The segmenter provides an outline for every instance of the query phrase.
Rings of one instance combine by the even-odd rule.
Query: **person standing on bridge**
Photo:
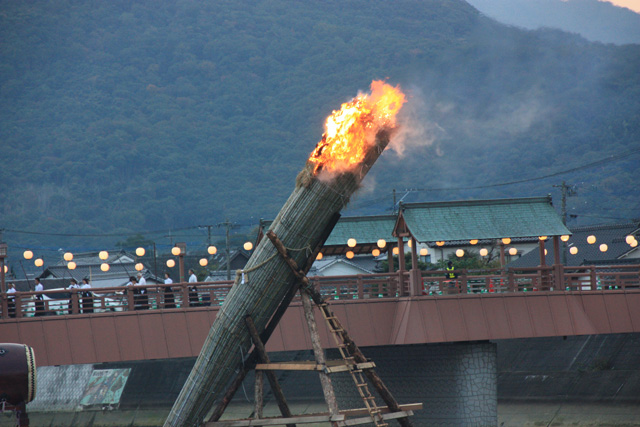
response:
[[[164,297],[164,308],[176,308],[174,295],[172,287],[168,286],[163,287]],[[173,284],[173,280],[171,278],[169,272],[164,273],[165,278],[164,280],[164,284],[167,285]]]
[[[93,313],[94,309],[93,308],[93,294],[91,290],[91,286],[88,278],[83,278],[81,287],[82,291],[82,313]]]
[[[149,302],[147,290],[146,285],[146,280],[140,271],[137,275],[137,286],[144,287],[139,289],[139,298],[140,306],[138,309],[149,309]]]
[[[75,289],[79,289],[80,287],[76,279],[75,278],[71,278],[70,280],[70,284],[68,287],[71,291],[72,296],[75,291],[73,291]],[[72,308],[72,304],[71,300],[69,301],[68,312],[70,314],[72,314],[73,309]]]
[[[447,291],[449,294],[458,292],[457,287],[457,280],[458,275],[455,271],[452,261],[448,261],[446,269],[445,278],[446,278],[445,282]]]
[[[16,291],[15,284],[13,283],[8,283],[8,288],[6,292],[7,293],[8,305],[8,309],[9,317],[14,318],[16,317],[15,311],[16,307],[15,302],[15,295]]]
[[[44,303],[44,299],[43,294],[39,294],[35,296],[36,300],[35,305],[35,316],[45,316],[44,308],[45,310]],[[43,292],[44,288],[39,278],[35,278],[35,286],[34,291],[39,292]]]
[[[188,281],[190,285],[189,296],[189,307],[199,306],[199,299],[196,285],[195,284],[197,281],[197,277],[193,269],[189,269],[189,277]]]

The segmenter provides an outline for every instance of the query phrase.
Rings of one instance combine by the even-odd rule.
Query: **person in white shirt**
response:
[[[16,292],[15,285],[14,283],[10,283],[9,282],[7,291],[8,303],[8,308],[9,316],[12,318],[16,317],[15,316],[15,296],[13,295],[8,295],[11,294],[15,294]]]
[[[188,280],[189,284],[194,283],[194,285],[190,285],[189,298],[189,306],[193,307],[199,305],[199,299],[198,295],[197,288],[195,285],[196,281],[197,283],[197,278],[193,269],[189,269],[189,273],[190,275]]]
[[[45,315],[44,308],[43,294],[40,294],[35,296],[36,300],[35,305],[36,313],[35,311],[35,316],[43,316]],[[39,278],[35,278],[35,286],[34,291],[39,292],[43,291],[45,289],[44,288]]]
[[[141,288],[143,289],[139,289],[139,303],[135,309],[143,309],[145,310],[149,308],[149,303],[148,296],[146,288]],[[146,281],[142,274],[143,273],[137,273],[137,286],[146,286]]]
[[[176,308],[175,302],[175,298],[173,292],[172,287],[168,286],[163,288],[164,294],[164,308]],[[165,271],[164,275],[165,277],[164,284],[168,285],[173,283],[169,273]]]
[[[91,291],[91,286],[88,278],[83,278],[81,287],[82,291],[82,313],[93,313],[94,309],[93,308],[93,295]]]

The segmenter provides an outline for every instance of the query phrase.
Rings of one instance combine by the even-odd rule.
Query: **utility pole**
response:
[[[235,224],[226,219],[225,222],[218,223],[217,226],[226,228],[226,249],[227,269],[227,280],[231,280],[230,265],[230,229],[235,228]]]
[[[562,183],[557,185],[553,185],[552,187],[561,188],[561,199],[562,221],[566,227],[567,221],[567,209],[566,207],[567,197],[576,195],[575,185],[567,185],[565,181],[562,181]]]
[[[576,195],[575,185],[567,185],[565,181],[562,181],[562,183],[557,185],[553,185],[553,187],[561,189],[561,208],[562,222],[566,227],[567,221],[567,209],[566,205],[567,201],[567,197]],[[563,246],[562,261],[565,266],[567,257],[566,253],[567,251],[567,246],[566,242],[563,242]]]
[[[207,245],[210,246],[211,246],[211,228],[215,226],[213,225],[199,225],[198,228],[202,229],[206,228],[208,233]]]

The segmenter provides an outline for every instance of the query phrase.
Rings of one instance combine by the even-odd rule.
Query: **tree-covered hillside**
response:
[[[480,189],[412,192],[403,200],[482,198],[559,194],[552,186],[564,179],[579,186],[569,205],[583,222],[591,217],[638,217],[639,154],[547,179],[496,187],[490,185],[551,174],[640,148],[640,46],[605,46],[557,31],[526,31],[504,26],[484,17],[465,2],[441,0],[366,1],[362,0],[293,1],[113,0],[0,1],[0,96],[1,186],[0,229],[45,233],[36,235],[7,231],[4,238],[12,245],[69,245],[88,249],[124,239],[116,234],[163,230],[152,239],[166,240],[167,231],[229,220],[249,224],[274,216],[292,189],[296,175],[321,136],[324,117],[375,79],[388,78],[392,84],[400,84],[411,96],[404,112],[409,147],[402,158],[388,153],[381,158],[353,206],[356,213],[379,213],[392,206],[392,189],[432,189],[486,186]],[[52,233],[97,235],[70,239]]]

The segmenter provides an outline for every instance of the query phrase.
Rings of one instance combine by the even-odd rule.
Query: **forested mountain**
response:
[[[581,35],[589,40],[607,43],[626,44],[640,44],[640,14],[623,7],[616,6],[606,1],[599,0],[470,0],[468,2],[486,15],[504,23],[530,29],[537,29],[543,27],[554,28]]]
[[[527,31],[503,25],[485,17],[466,2],[454,0],[328,0],[324,1],[84,0],[1,0],[0,5],[0,178],[1,186],[0,224],[10,245],[91,248],[112,244],[133,232],[163,231],[146,237],[168,243],[167,231],[228,220],[248,225],[275,215],[293,188],[295,176],[321,136],[324,117],[377,78],[401,85],[411,98],[403,113],[410,146],[402,157],[387,152],[374,167],[365,187],[354,201],[352,213],[380,213],[391,208],[393,188],[405,201],[524,196],[553,193],[558,205],[557,183],[579,184],[568,206],[581,222],[640,216],[637,186],[640,179],[640,46],[614,46],[588,42],[580,37],[553,30]],[[624,158],[541,180],[528,179],[568,170],[621,153]],[[96,234],[68,239],[54,234]],[[494,184],[522,180],[521,184],[500,186]],[[409,188],[446,191],[399,191]]]

